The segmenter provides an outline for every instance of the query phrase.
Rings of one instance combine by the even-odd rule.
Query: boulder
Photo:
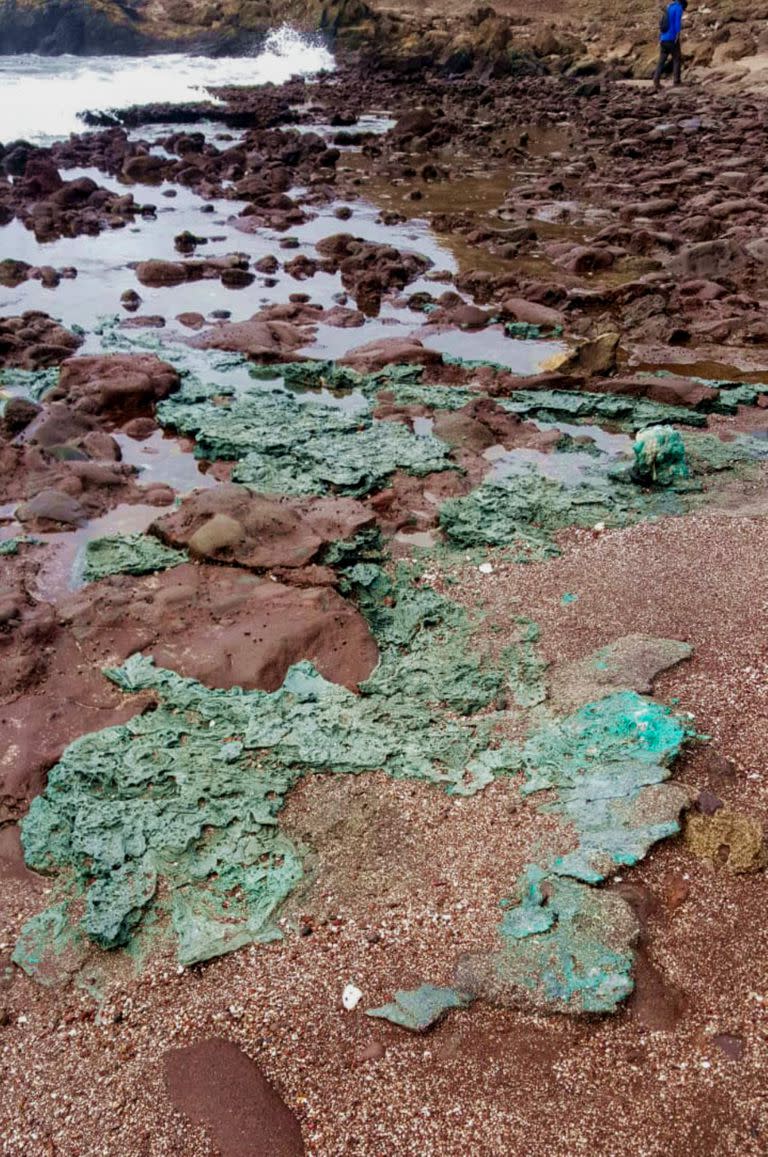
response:
[[[393,364],[442,365],[442,355],[436,351],[426,348],[419,340],[411,338],[382,338],[355,348],[341,359],[340,363],[363,373],[375,372]]]
[[[289,666],[303,659],[310,660],[325,677],[353,689],[371,673],[378,659],[378,648],[362,615],[331,588],[297,588],[261,578],[236,567],[187,564],[138,579],[120,574],[90,585],[59,603],[60,618],[77,639],[82,661],[100,666],[118,665],[137,650],[152,655],[157,663],[212,687],[275,690],[281,685]]]
[[[85,511],[79,502],[70,495],[54,489],[44,489],[30,500],[22,503],[16,508],[15,516],[18,521],[24,523],[53,522],[74,526],[81,525],[86,519]]]
[[[667,266],[671,273],[683,279],[700,278],[717,281],[743,269],[749,264],[749,256],[742,246],[730,238],[701,241],[681,248],[677,254],[669,258]]]
[[[323,547],[335,541],[349,538],[374,524],[373,516],[358,502],[350,498],[323,498],[299,499],[255,494],[245,487],[232,484],[222,484],[214,488],[195,491],[184,499],[178,509],[155,522],[149,530],[171,546],[187,548],[193,556],[217,561],[232,562],[256,569],[271,569],[275,567],[302,567],[317,557]]]
[[[58,384],[50,393],[49,398],[64,400],[79,412],[119,417],[137,415],[142,411],[151,411],[155,403],[177,389],[180,381],[178,373],[171,365],[150,354],[114,354],[79,357],[66,361],[62,367]]]
[[[281,360],[306,344],[311,335],[292,323],[277,321],[267,321],[255,317],[243,322],[224,322],[207,329],[189,340],[189,344],[199,349],[217,349],[243,353],[257,360],[268,362]]]

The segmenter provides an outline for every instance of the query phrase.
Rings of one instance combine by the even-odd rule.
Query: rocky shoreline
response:
[[[617,1153],[762,1153],[768,1126],[760,1093],[766,1036],[759,978],[765,856],[763,599],[768,397],[763,309],[768,206],[763,160],[768,108],[762,96],[692,87],[661,96],[604,75],[543,75],[539,67],[462,67],[421,73],[386,58],[378,69],[343,62],[331,78],[216,92],[223,105],[137,108],[115,123],[41,149],[20,140],[0,144],[0,390],[5,398],[0,427],[1,717],[8,739],[0,773],[2,1111],[9,1154],[353,1153]],[[508,52],[495,13],[475,20]],[[363,5],[343,13],[345,27],[372,19]],[[217,1089],[245,1089],[223,1112]]]

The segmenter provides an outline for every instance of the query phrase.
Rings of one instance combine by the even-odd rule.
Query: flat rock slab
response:
[[[297,1119],[254,1062],[233,1043],[222,1038],[211,1038],[188,1047],[169,1051],[163,1057],[164,1078],[169,1097],[175,1108],[194,1122],[205,1126],[223,1157],[301,1157],[305,1151]]]
[[[290,665],[308,658],[326,678],[352,688],[370,675],[378,659],[378,648],[360,611],[330,588],[299,588],[265,580],[233,567],[185,564],[139,579],[119,574],[86,587],[60,604],[60,617],[74,636],[83,656],[97,667],[120,664],[133,652],[151,653],[158,663],[215,688],[244,687],[273,691],[280,686]]]

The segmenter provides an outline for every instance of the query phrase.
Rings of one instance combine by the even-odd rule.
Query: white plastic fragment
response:
[[[349,983],[345,987],[342,994],[342,1003],[344,1008],[348,1011],[353,1011],[358,1005],[363,995],[362,991],[353,984]]]
[[[491,563],[486,562],[479,565],[478,569],[480,573],[485,574],[489,574],[493,573],[493,567]]]

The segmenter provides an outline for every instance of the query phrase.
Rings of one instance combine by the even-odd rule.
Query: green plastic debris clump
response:
[[[40,541],[32,536],[22,535],[17,535],[4,540],[0,541],[0,557],[5,556],[15,556],[19,551],[20,547],[27,545],[41,545]]]
[[[532,323],[516,321],[518,322],[507,322],[504,326],[504,332],[509,338],[526,340],[559,337],[563,332],[563,325],[550,326],[546,327]]]
[[[367,413],[353,413],[312,402],[300,402],[289,392],[252,389],[230,398],[221,397],[189,402],[184,394],[171,396],[158,406],[158,421],[195,438],[198,457],[237,461],[232,478],[261,492],[298,495],[334,491],[359,497],[381,487],[397,469],[418,475],[454,468],[449,458],[449,447],[432,436],[418,437],[401,423],[375,420]]]
[[[154,537],[140,534],[106,536],[91,540],[85,545],[82,570],[83,579],[87,582],[97,581],[112,574],[121,574],[141,575],[170,568],[188,560],[187,552],[167,547]]]
[[[564,719],[544,725],[522,748],[517,765],[526,773],[523,794],[548,793],[539,811],[561,815],[574,829],[577,847],[544,866],[530,863],[516,883],[514,899],[501,902],[506,911],[499,928],[501,948],[464,957],[455,971],[457,988],[467,1000],[473,997],[540,1011],[577,1014],[613,1012],[632,990],[633,946],[639,930],[630,906],[619,894],[593,888],[616,866],[633,864],[643,857],[652,843],[678,831],[678,815],[688,798],[684,789],[665,783],[669,765],[686,738],[686,729],[665,708],[632,692],[621,692],[587,705]],[[420,990],[415,993],[397,993],[393,1003],[372,1011],[408,1028],[427,1027],[433,1020],[410,1013]]]
[[[688,732],[666,707],[624,690],[587,705],[568,717],[544,727],[527,741],[521,753],[526,778],[522,794],[555,791],[554,801],[541,805],[541,811],[561,815],[573,826],[578,838],[577,848],[554,859],[551,871],[591,883],[599,882],[617,866],[631,866],[643,858],[652,844],[679,831],[679,815],[689,798],[681,787],[664,783],[669,778],[669,764],[679,752]]]
[[[457,982],[479,996],[540,1011],[582,1014],[613,1012],[632,990],[633,946],[639,930],[630,908],[620,896],[571,880],[554,877],[533,864],[523,874],[516,888],[515,906],[509,908],[500,924],[501,950],[468,958],[458,969]]]
[[[413,990],[399,990],[395,992],[392,1002],[380,1007],[367,1010],[368,1016],[387,1020],[394,1024],[415,1032],[422,1032],[436,1023],[451,1009],[467,1009],[474,999],[470,993],[465,993],[450,987],[442,987],[425,984]]]
[[[678,407],[623,395],[561,390],[518,390],[511,393],[499,403],[509,411],[548,422],[581,422],[589,420],[595,423],[612,423],[632,433],[647,426],[674,423],[698,427],[706,426],[706,415],[684,407]]]
[[[0,388],[21,390],[27,396],[37,402],[51,389],[59,383],[59,369],[55,367],[46,369],[34,370],[6,369],[0,370]]]
[[[670,486],[689,477],[689,471],[686,459],[684,442],[680,433],[670,426],[652,426],[638,432],[634,440],[633,449],[635,460],[632,473],[634,478],[641,483]]]
[[[315,772],[351,774],[380,770],[396,778],[422,779],[461,795],[472,794],[512,767],[512,749],[491,746],[491,720],[473,714],[505,696],[507,673],[466,652],[471,625],[463,610],[421,585],[403,568],[393,579],[372,563],[359,563],[349,569],[350,581],[387,594],[391,603],[372,618],[381,643],[381,663],[358,695],[323,678],[308,661],[292,666],[277,692],[212,690],[136,656],[107,675],[126,692],[153,691],[159,703],[155,711],[73,742],[50,774],[45,794],[34,801],[21,831],[27,862],[38,871],[64,874],[85,900],[84,930],[93,942],[105,948],[126,946],[150,911],[162,904],[169,913],[182,964],[204,959],[247,943],[277,936],[273,915],[301,877],[300,857],[276,821],[287,792],[301,776]]]
[[[440,525],[449,540],[462,548],[482,544],[492,546],[509,546],[517,543],[539,558],[558,553],[552,537],[557,531],[571,526],[588,527],[600,522],[613,526],[625,525],[655,515],[680,513],[683,507],[673,492],[646,493],[609,472],[596,470],[575,485],[565,485],[532,469],[523,473],[488,480],[467,495],[445,501],[440,509]]]

